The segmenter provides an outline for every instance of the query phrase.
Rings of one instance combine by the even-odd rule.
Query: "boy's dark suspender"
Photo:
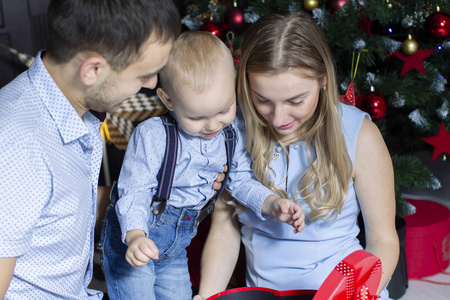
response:
[[[152,202],[160,202],[153,210],[153,214],[160,214],[164,211],[167,201],[170,196],[177,158],[178,140],[178,131],[176,122],[168,112],[160,117],[161,118],[166,130],[166,149],[162,166],[158,174],[158,187],[157,192],[153,197]],[[225,136],[225,140],[228,170],[231,166],[231,161],[234,155],[236,143],[236,133],[233,127],[230,125],[223,129]],[[220,189],[216,194],[202,209],[197,219],[197,225],[210,213],[213,211],[215,202],[222,192],[227,181],[229,172],[225,172],[225,178]]]
[[[176,121],[171,117],[169,113],[162,115],[161,117],[166,133],[166,144],[165,153],[162,165],[157,175],[158,183],[157,193],[153,197],[152,202],[159,202],[161,203],[154,208],[153,213],[157,215],[161,214],[165,208],[167,199],[169,199],[171,191],[172,184],[176,166],[178,147],[178,131]]]

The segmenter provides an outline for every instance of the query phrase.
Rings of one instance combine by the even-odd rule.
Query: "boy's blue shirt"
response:
[[[128,144],[118,183],[119,193],[120,198],[116,205],[116,210],[121,226],[123,241],[128,230],[139,229],[143,230],[147,233],[147,221],[151,213],[150,204],[158,186],[157,175],[161,167],[166,147],[166,133],[160,117],[155,117],[141,123],[134,131]],[[174,207],[200,210],[213,196],[213,183],[219,173],[223,172],[223,167],[227,162],[224,136],[223,132],[211,139],[207,139],[188,135],[179,127],[179,141],[176,167],[170,199],[166,203]],[[232,124],[236,131],[237,137],[235,152],[230,169],[229,180],[225,183],[228,191],[238,202],[251,209],[262,219],[261,210],[263,203],[268,196],[274,193],[256,179],[251,168],[251,160],[246,147],[245,127],[242,113],[238,110],[237,115]]]

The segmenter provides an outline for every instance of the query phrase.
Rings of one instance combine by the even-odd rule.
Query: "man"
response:
[[[103,293],[87,289],[92,277],[93,242],[98,178],[102,155],[102,144],[99,133],[100,121],[93,112],[112,112],[124,101],[143,87],[152,88],[156,87],[158,73],[166,63],[173,42],[177,37],[181,28],[178,10],[170,0],[52,0],[48,8],[49,42],[48,50],[39,53],[29,70],[20,75],[0,91],[0,299],[101,299]]]

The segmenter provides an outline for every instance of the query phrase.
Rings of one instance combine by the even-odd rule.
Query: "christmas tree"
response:
[[[337,75],[343,101],[348,102],[369,113],[381,131],[392,157],[395,174],[397,209],[400,216],[412,213],[413,209],[402,199],[401,190],[405,188],[440,188],[440,182],[420,160],[409,153],[434,146],[433,159],[446,159],[445,155],[450,152],[450,133],[445,129],[450,127],[449,106],[450,94],[446,87],[446,78],[450,78],[450,0],[431,1],[427,0],[306,0],[302,1],[276,0],[239,1],[193,0],[187,6],[183,24],[190,30],[206,30],[220,37],[231,49],[237,65],[239,61],[239,51],[240,37],[246,26],[269,12],[283,10],[301,10],[308,11],[316,22],[324,31],[336,63]]]

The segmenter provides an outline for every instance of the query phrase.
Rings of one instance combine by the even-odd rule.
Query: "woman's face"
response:
[[[254,105],[257,110],[279,135],[280,140],[287,144],[299,140],[298,130],[313,114],[316,109],[318,103],[320,88],[318,80],[301,77],[297,72],[288,71],[278,74],[252,73],[248,73],[248,77],[251,91],[251,98]]]

